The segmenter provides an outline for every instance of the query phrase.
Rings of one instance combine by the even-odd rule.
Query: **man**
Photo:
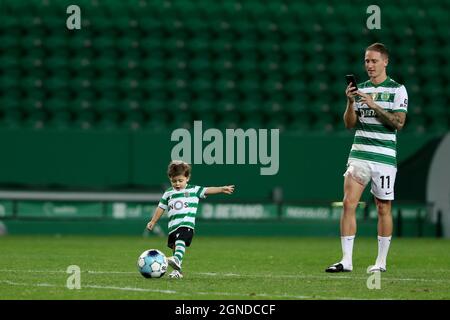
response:
[[[407,110],[407,93],[405,87],[387,76],[386,70],[389,60],[389,55],[385,46],[380,43],[375,43],[367,47],[365,54],[365,67],[370,80],[358,85],[358,88],[352,87],[350,83],[346,88],[347,106],[343,117],[346,128],[356,128],[354,140],[347,163],[347,169],[344,175],[344,188],[343,211],[340,222],[341,242],[343,257],[341,261],[332,265],[326,269],[326,272],[338,272],[353,271],[352,256],[354,239],[356,234],[356,224],[355,211],[361,196],[367,184],[371,179],[371,192],[374,196],[376,206],[378,214],[378,254],[375,265],[371,267],[370,272],[386,272],[386,262],[392,234],[393,225],[391,211],[391,202],[394,198],[394,186],[396,174],[396,132],[402,129],[405,122]]]

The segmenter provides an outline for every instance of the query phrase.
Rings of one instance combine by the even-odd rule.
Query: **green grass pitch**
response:
[[[28,236],[0,236],[0,299],[212,299],[216,300],[233,299],[253,299],[257,300],[280,299],[450,299],[450,240],[393,238],[388,261],[388,271],[380,275],[380,289],[368,289],[366,268],[376,259],[377,247],[376,238],[356,238],[354,250],[354,269],[352,273],[328,274],[323,271],[328,265],[337,261],[341,256],[340,240],[332,238],[264,237],[195,237],[191,247],[187,251],[183,266],[185,279],[171,279],[166,276],[159,279],[145,279],[137,271],[136,262],[140,253],[149,248],[157,248],[169,255],[170,251],[166,246],[166,238],[76,236],[46,237]],[[70,274],[66,273],[68,265],[78,265],[81,271],[81,289],[70,290],[65,285]]]

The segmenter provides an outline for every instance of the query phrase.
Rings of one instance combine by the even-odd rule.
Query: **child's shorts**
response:
[[[194,234],[194,230],[192,228],[184,227],[180,227],[173,232],[169,234],[168,243],[168,247],[172,249],[175,247],[175,241],[179,240],[183,240],[185,243],[186,247],[189,247],[193,238]]]

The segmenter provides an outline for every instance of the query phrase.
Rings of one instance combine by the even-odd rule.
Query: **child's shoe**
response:
[[[181,264],[179,260],[176,256],[172,256],[167,258],[169,265],[174,269],[178,271],[182,270],[181,269]]]
[[[173,270],[168,276],[170,277],[168,278],[179,279],[183,278],[183,274],[179,271],[177,270]]]

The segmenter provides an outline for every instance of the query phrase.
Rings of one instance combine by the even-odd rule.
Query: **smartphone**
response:
[[[350,74],[345,76],[346,77],[347,85],[350,84],[351,84],[352,87],[354,87],[356,88],[352,91],[356,91],[358,90],[357,85],[357,83],[354,75],[352,74]]]

